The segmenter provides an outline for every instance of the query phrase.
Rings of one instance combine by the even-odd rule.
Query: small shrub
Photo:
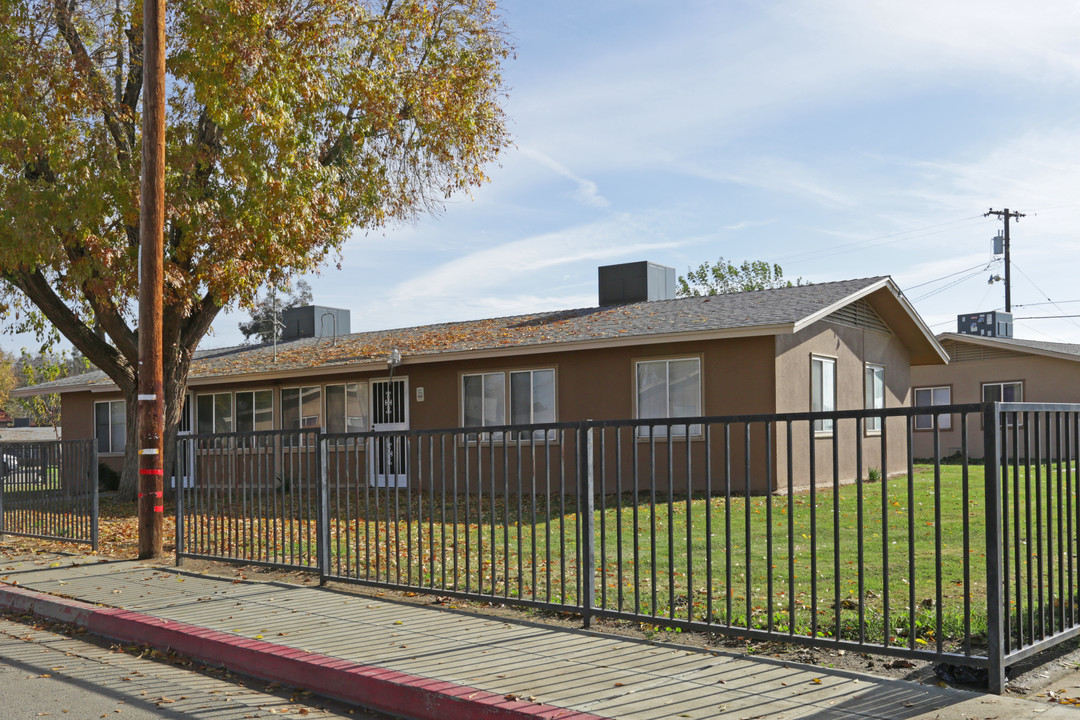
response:
[[[121,477],[120,474],[110,466],[104,463],[99,463],[98,473],[99,492],[113,492],[118,491]]]

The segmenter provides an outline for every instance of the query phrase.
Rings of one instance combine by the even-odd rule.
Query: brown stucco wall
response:
[[[864,409],[864,370],[867,363],[885,367],[885,407],[901,407],[910,403],[910,354],[900,339],[893,335],[826,322],[819,322],[795,334],[778,336],[776,358],[777,398],[776,413],[810,411],[811,359],[815,354],[836,359],[836,410]],[[858,435],[855,420],[841,420],[835,429],[840,458],[838,479],[842,483],[866,476],[869,468],[882,469],[880,433]],[[820,486],[834,481],[832,465],[833,436],[820,435],[811,440],[809,422],[792,423],[792,484],[796,489],[810,485],[809,445],[814,444],[816,484]],[[888,474],[905,471],[906,442],[898,424],[889,422],[885,433]],[[788,480],[787,429],[782,426],[777,429],[776,489],[786,488]],[[863,446],[862,468],[857,467],[856,437]]]
[[[794,335],[763,336],[619,347],[597,347],[565,352],[427,362],[408,357],[395,371],[395,377],[408,379],[409,426],[414,430],[458,427],[462,424],[461,378],[464,373],[554,367],[556,374],[556,416],[558,421],[625,420],[635,417],[635,361],[679,357],[702,358],[702,411],[705,416],[762,415],[778,412],[804,412],[810,409],[810,356],[815,353],[837,358],[838,409],[863,408],[863,363],[881,364],[886,367],[887,407],[909,404],[909,355],[899,338],[822,321]],[[621,462],[625,473],[638,460],[640,489],[648,488],[647,474],[655,471],[658,486],[702,490],[708,477],[713,493],[766,492],[786,487],[787,460],[784,430],[779,427],[768,450],[762,422],[751,427],[749,485],[747,479],[745,422],[713,426],[707,441],[702,437],[649,441],[624,430],[618,453],[615,449],[615,430],[605,430],[603,464],[596,467],[606,492],[633,490],[628,482],[617,488],[613,469]],[[383,364],[369,370],[344,373],[312,372],[297,377],[227,383],[197,383],[192,393],[274,388],[275,426],[280,426],[281,388],[387,378],[388,372]],[[120,397],[86,393],[65,394],[63,408],[65,437],[93,437],[93,402]],[[795,484],[801,488],[809,483],[808,455],[809,443],[804,422],[803,433],[797,427],[793,438]],[[851,431],[840,426],[842,458],[841,476],[844,481],[857,477]],[[819,478],[832,478],[830,440],[816,439]],[[864,440],[864,467],[880,467],[880,437]],[[893,444],[902,442],[902,432],[889,437],[890,472],[900,469],[904,452]],[[106,456],[102,458],[119,469],[121,458]],[[502,467],[501,454],[495,464]]]
[[[1024,402],[1080,403],[1080,360],[1076,361],[1025,353],[1014,357],[966,361],[953,361],[947,366],[914,367],[912,373],[912,387],[951,386],[952,404],[982,402],[982,384],[989,382],[1022,382]],[[949,456],[962,450],[960,416],[953,414],[952,428],[940,432],[940,456]],[[982,424],[980,418],[968,417],[968,455],[973,458],[983,458]],[[914,431],[915,457],[929,458],[933,456],[933,431]]]
[[[80,392],[65,393],[61,395],[61,424],[65,440],[94,438],[94,402],[123,399],[121,393],[93,393],[86,391]],[[99,453],[99,462],[111,467],[119,473],[122,469],[124,457],[122,453]]]

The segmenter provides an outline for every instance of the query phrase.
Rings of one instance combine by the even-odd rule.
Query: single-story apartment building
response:
[[[674,297],[674,269],[643,262],[599,268],[599,304],[594,307],[358,333],[348,332],[348,312],[316,307],[298,309],[282,342],[201,351],[191,367],[186,428],[199,433],[318,427],[326,432],[452,428],[528,423],[742,415],[911,406],[912,373],[921,366],[944,367],[949,358],[890,277],[876,277],[703,297]],[[60,392],[65,438],[96,438],[101,459],[118,466],[125,450],[125,409],[118,391],[103,373],[94,372],[37,386],[25,392]],[[805,485],[811,444],[819,444],[816,464],[831,463],[832,421],[822,421],[792,434],[795,484]],[[786,438],[778,431],[767,451],[757,438],[752,453],[770,453],[769,472],[752,477],[752,492],[768,492],[787,485]],[[844,451],[839,474],[848,480],[880,464],[880,429],[869,422],[859,441],[865,443],[862,468],[855,467],[854,453]],[[888,433],[890,471],[902,470],[907,451],[904,433]],[[700,427],[686,426],[680,432],[694,449],[701,445]],[[856,434],[845,431],[841,439],[849,451]]]
[[[951,359],[948,365],[912,367],[913,405],[927,406],[995,401],[1018,402],[1080,403],[1080,345],[1073,344],[961,333],[943,333],[936,337]],[[935,425],[939,427],[939,454],[944,457],[961,453],[961,430],[958,422],[950,413],[938,416],[928,414],[915,417],[913,445],[916,457],[931,458],[934,454],[933,440]],[[982,424],[968,424],[968,456],[975,458],[983,457]]]

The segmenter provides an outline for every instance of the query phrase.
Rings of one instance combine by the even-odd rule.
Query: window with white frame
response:
[[[554,422],[556,418],[555,407],[556,398],[555,381],[555,373],[553,369],[510,371],[509,395],[511,424],[530,424]],[[541,439],[545,435],[542,430],[533,431],[533,436]],[[527,433],[523,431],[519,436],[527,438]]]
[[[982,388],[982,396],[983,402],[1023,402],[1023,383],[1019,381],[1005,382],[983,383]],[[1010,427],[1013,423],[1012,418],[1016,414],[1020,419],[1020,425],[1023,425],[1023,413],[1008,413],[1007,423]]]
[[[123,400],[94,402],[95,433],[98,451],[102,453],[124,453],[126,445],[126,406]]]
[[[321,429],[322,415],[322,386],[308,386],[310,387],[286,388],[281,390],[281,405],[282,429],[287,430],[310,429]]]
[[[235,431],[240,432],[274,430],[274,411],[273,390],[267,390],[241,391],[235,392]]]
[[[331,433],[362,432],[370,429],[368,414],[368,384],[354,382],[326,386],[326,432]]]
[[[934,386],[930,387],[915,388],[913,394],[913,402],[915,407],[931,407],[951,404],[951,386]],[[940,429],[945,430],[951,429],[951,414],[947,413],[941,415],[927,414],[915,415],[914,430],[933,430],[936,424]]]
[[[884,378],[885,368],[879,365],[867,364],[864,370],[865,409],[876,410],[885,408],[885,382]],[[866,419],[865,427],[868,433],[880,433],[882,422],[882,417],[871,417]]]
[[[196,426],[198,434],[221,433],[233,432],[233,398],[230,392],[197,395],[196,403]]]
[[[811,412],[830,412],[836,410],[836,359],[818,356],[811,356]],[[833,429],[833,419],[816,419],[814,423],[814,431],[818,433],[831,433]]]
[[[701,375],[699,357],[640,361],[636,362],[636,418],[641,419],[659,419],[701,416]],[[686,435],[687,427],[682,425],[671,425],[671,435]],[[655,435],[666,435],[668,426],[653,426],[651,432]],[[692,434],[701,434],[701,425],[691,425],[688,431]],[[641,427],[638,431],[639,435],[647,437],[650,433],[650,427]]]
[[[467,374],[462,376],[462,421],[464,426],[471,427],[507,424],[530,424],[555,421],[555,370],[543,369]],[[507,421],[507,407],[509,407],[509,423]],[[539,437],[543,437],[542,431],[538,431]],[[486,433],[482,439],[489,440]]]

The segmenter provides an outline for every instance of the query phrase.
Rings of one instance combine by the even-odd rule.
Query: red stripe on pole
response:
[[[162,505],[158,505],[153,507],[153,511],[156,512],[163,512],[163,508],[164,509]]]
[[[140,469],[139,472],[142,475],[163,475],[163,469]]]

